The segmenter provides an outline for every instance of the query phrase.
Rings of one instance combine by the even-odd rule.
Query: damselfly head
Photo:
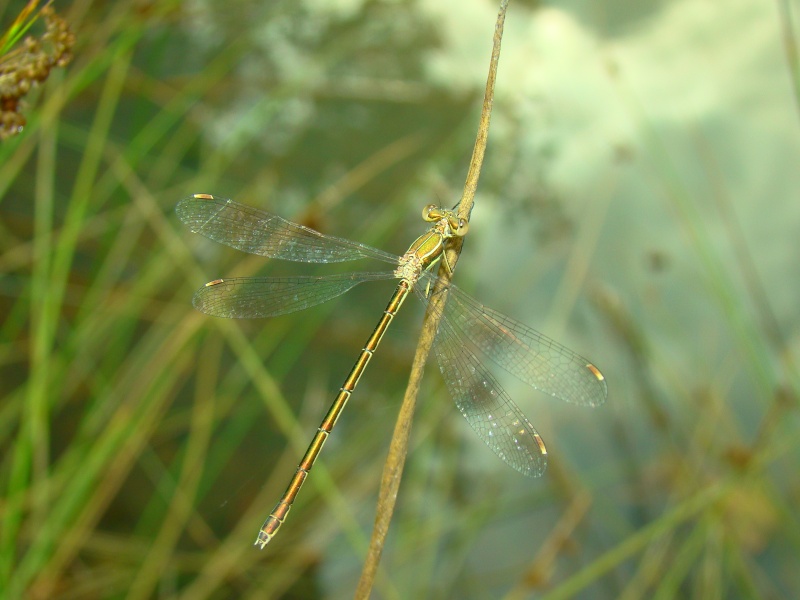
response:
[[[438,222],[446,219],[450,231],[446,234],[460,237],[466,235],[469,227],[468,220],[458,218],[455,212],[432,204],[426,206],[422,212],[423,220],[430,222]]]

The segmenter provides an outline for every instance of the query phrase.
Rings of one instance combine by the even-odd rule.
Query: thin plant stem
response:
[[[797,37],[793,28],[793,18],[791,8],[791,3],[787,0],[778,0],[779,19],[781,26],[781,31],[786,57],[788,69],[796,106],[800,116],[800,50],[798,44]]]
[[[372,589],[394,509],[407,453],[413,415],[424,369],[435,335],[451,277],[462,248],[463,238],[457,238],[446,251],[446,259],[441,262],[438,273],[439,280],[431,294],[429,306],[424,319],[421,334],[413,361],[408,384],[396,423],[382,475],[377,504],[376,517],[365,562],[355,595],[359,599],[369,598]],[[492,52],[477,136],[462,196],[458,206],[458,217],[468,220],[473,206],[487,141],[503,28],[508,0],[502,0],[495,27]]]

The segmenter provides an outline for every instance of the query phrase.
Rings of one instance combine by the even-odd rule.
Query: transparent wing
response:
[[[539,332],[511,318],[481,304],[452,284],[444,313],[461,335],[472,343],[494,362],[529,385],[547,394],[574,404],[596,406],[603,403],[607,396],[607,385],[601,372],[589,361]],[[430,275],[431,285],[434,276]]]
[[[196,309],[208,315],[230,318],[253,318],[270,317],[294,312],[323,303],[344,293],[360,283],[368,281],[395,279],[394,272],[388,271],[338,274],[323,276],[301,276],[277,278],[233,278],[216,280],[208,283],[194,294],[193,304]]]
[[[398,257],[374,248],[345,239],[323,234],[275,215],[227,199],[205,194],[196,194],[180,201],[176,208],[177,215],[193,232],[201,234],[215,241],[245,252],[277,259],[313,263],[341,262],[366,258],[375,259],[397,265]]]
[[[471,350],[469,343],[458,334],[447,315],[441,319],[433,347],[446,385],[459,410],[479,437],[508,465],[525,475],[535,477],[540,476],[546,468],[546,447],[536,430],[495,379],[486,369]],[[416,288],[418,297],[428,303],[422,288]]]

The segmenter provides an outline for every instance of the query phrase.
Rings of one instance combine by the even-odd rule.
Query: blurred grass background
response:
[[[371,526],[379,477],[419,328],[418,310],[399,315],[279,535],[262,553],[252,543],[393,288],[353,290],[345,299],[302,313],[264,321],[228,322],[193,312],[190,295],[209,278],[249,274],[315,272],[236,253],[182,229],[173,212],[178,199],[199,191],[234,198],[328,232],[401,253],[424,226],[417,215],[430,202],[452,205],[458,198],[472,148],[496,10],[495,2],[446,0],[75,2],[54,5],[77,36],[74,60],[26,98],[27,128],[0,146],[0,519],[0,594],[8,598],[336,598],[352,596]],[[459,417],[433,365],[425,382],[399,502],[375,598],[788,598],[800,595],[800,467],[798,266],[800,130],[797,5],[787,1],[550,2],[514,0],[509,11],[484,175],[456,280],[481,301],[541,330],[596,362],[609,380],[609,403],[595,410],[560,405],[511,381],[508,389],[548,443],[550,466],[542,480],[527,480],[497,461]],[[3,28],[12,22],[24,3],[0,3]]]

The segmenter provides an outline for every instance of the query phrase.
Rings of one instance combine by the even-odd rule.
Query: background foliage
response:
[[[376,487],[420,322],[413,309],[400,316],[368,371],[285,526],[263,553],[250,545],[393,288],[356,290],[338,303],[263,322],[228,322],[192,311],[191,292],[210,278],[257,273],[314,272],[235,253],[181,229],[172,209],[180,198],[198,191],[232,197],[320,229],[400,253],[420,231],[419,210],[430,202],[454,204],[467,171],[497,6],[485,0],[216,1],[76,2],[54,6],[76,35],[73,62],[26,96],[24,132],[0,145],[0,588],[7,598],[347,597],[352,594],[374,514]],[[540,2],[519,0],[510,5],[484,177],[456,280],[479,300],[538,328],[597,362],[609,380],[609,403],[596,410],[560,406],[509,381],[509,390],[549,444],[550,466],[542,480],[527,480],[495,460],[457,414],[434,367],[430,369],[376,596],[391,598],[584,597],[588,598],[789,597],[799,595],[800,501],[797,234],[800,229],[800,125],[796,6],[784,1]],[[24,5],[0,3],[5,28]]]

